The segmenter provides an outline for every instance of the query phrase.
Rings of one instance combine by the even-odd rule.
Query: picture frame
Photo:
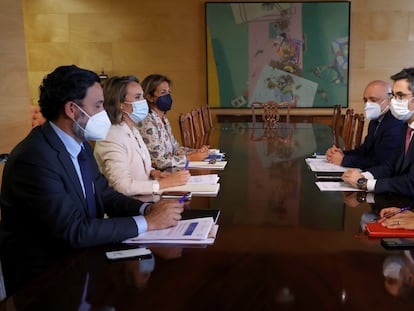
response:
[[[280,102],[290,101],[295,108],[331,108],[338,104],[348,108],[349,45],[350,25],[350,2],[346,1],[330,2],[205,2],[207,62],[207,75],[208,105],[213,108],[250,108],[253,102],[275,101]]]

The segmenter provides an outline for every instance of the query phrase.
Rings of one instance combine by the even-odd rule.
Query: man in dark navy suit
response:
[[[371,82],[366,86],[363,99],[365,104],[365,114],[367,119],[371,120],[368,127],[368,132],[363,143],[359,147],[352,150],[343,151],[339,148],[335,146],[328,149],[326,153],[327,160],[332,163],[346,167],[365,169],[386,162],[399,147],[399,139],[401,130],[404,125],[403,122],[394,118],[389,109],[391,88],[390,83],[380,80],[376,80]]]
[[[412,141],[412,137],[414,125],[414,67],[404,69],[390,78],[393,80],[392,95],[390,106],[391,112],[395,118],[405,123],[400,134],[399,143],[399,148],[393,155],[391,159],[379,165],[371,167],[362,173],[356,169],[350,169],[344,172],[342,177],[344,181],[357,188],[371,192],[378,193],[387,193],[398,194],[406,196],[414,196],[414,149]]]
[[[91,148],[87,140],[97,140],[105,138],[111,124],[103,106],[103,93],[99,78],[96,73],[72,65],[58,67],[44,78],[41,85],[39,102],[42,113],[48,121],[44,125],[33,128],[27,137],[14,148],[9,157],[4,168],[0,200],[2,214],[0,231],[1,243],[1,258],[7,294],[11,294],[71,250],[81,248],[118,242],[136,236],[148,230],[161,229],[176,225],[183,210],[183,204],[176,200],[163,200],[152,205],[126,196],[109,187],[106,178],[100,173]]]

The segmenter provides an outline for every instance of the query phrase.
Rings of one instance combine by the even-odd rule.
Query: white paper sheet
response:
[[[321,191],[364,191],[356,188],[355,188],[344,182],[335,182],[330,181],[326,182],[315,182],[318,187]]]

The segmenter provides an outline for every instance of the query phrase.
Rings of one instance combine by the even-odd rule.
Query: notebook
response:
[[[390,229],[381,225],[381,223],[374,222],[372,223],[368,223],[366,224],[366,228],[367,232],[370,237],[413,237],[414,239],[414,230],[402,229]]]

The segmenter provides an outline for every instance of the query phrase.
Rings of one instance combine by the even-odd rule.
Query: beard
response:
[[[78,119],[79,120],[74,120],[73,127],[73,132],[75,136],[81,140],[85,140],[85,136],[84,136],[86,124],[86,122],[82,122],[82,121]]]

